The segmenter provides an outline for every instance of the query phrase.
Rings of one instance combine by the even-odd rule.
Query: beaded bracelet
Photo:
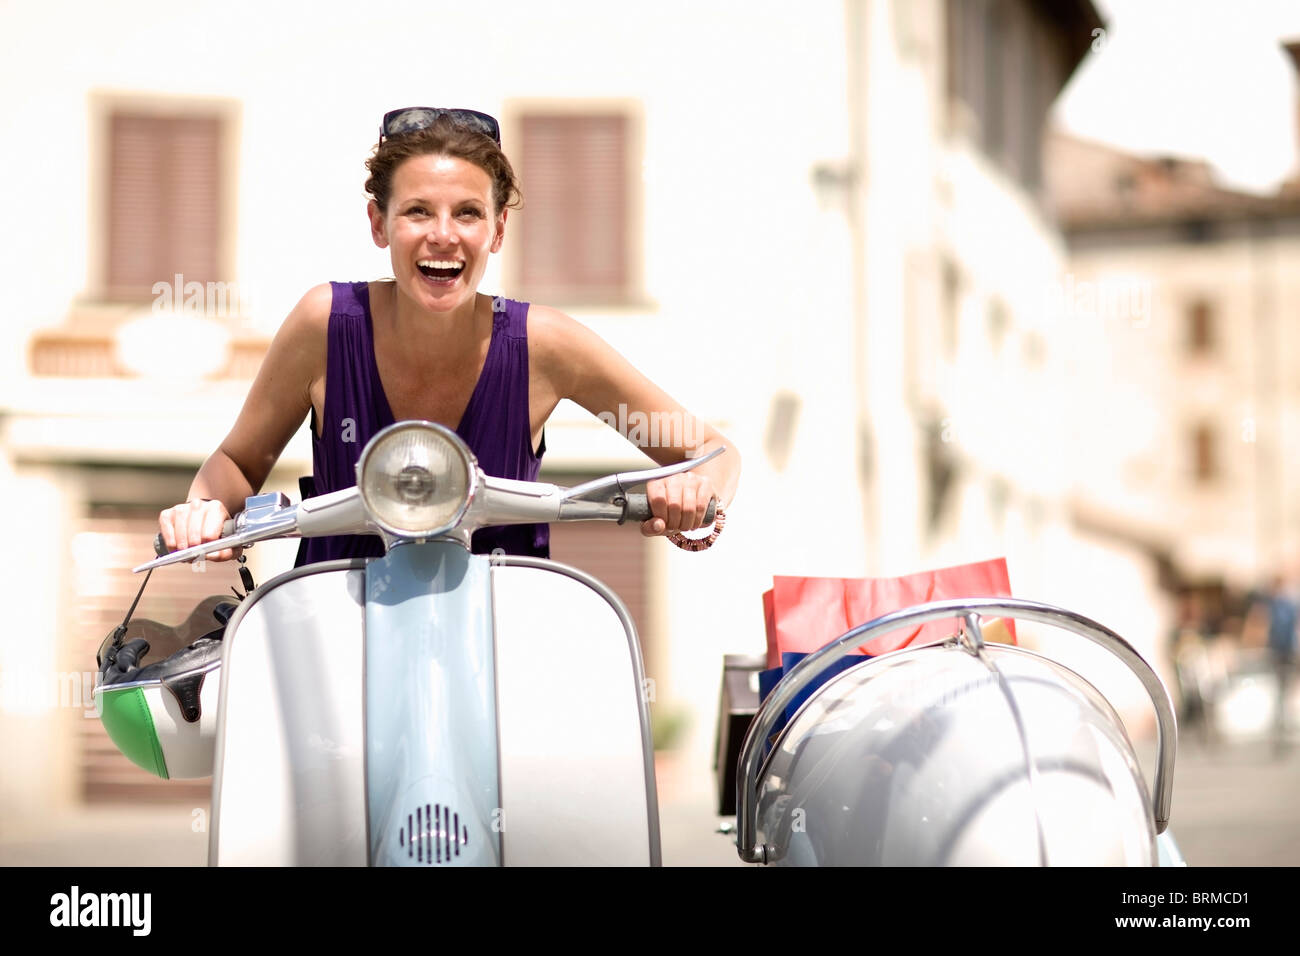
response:
[[[701,538],[690,538],[678,531],[669,532],[665,536],[672,544],[683,550],[696,552],[710,548],[720,535],[725,526],[726,514],[720,503],[716,508],[712,531],[708,536]]]

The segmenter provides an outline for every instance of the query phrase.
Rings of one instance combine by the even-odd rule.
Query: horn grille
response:
[[[461,823],[458,812],[449,807],[428,803],[415,806],[414,812],[408,813],[405,826],[399,829],[399,845],[405,847],[409,858],[420,864],[430,865],[450,863],[461,854],[461,848],[468,844],[468,828]]]

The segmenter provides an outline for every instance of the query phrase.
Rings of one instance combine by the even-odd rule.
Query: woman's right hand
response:
[[[221,538],[223,525],[231,516],[222,501],[210,499],[193,499],[160,512],[159,527],[168,552],[179,550]],[[226,549],[204,555],[205,560],[220,561],[230,560],[237,556],[234,549]]]

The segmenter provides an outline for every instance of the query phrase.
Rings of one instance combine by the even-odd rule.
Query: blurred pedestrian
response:
[[[1271,589],[1267,594],[1258,599],[1258,603],[1266,605],[1268,617],[1267,641],[1270,658],[1276,681],[1276,703],[1273,725],[1275,751],[1281,752],[1286,748],[1289,729],[1287,725],[1287,703],[1297,650],[1297,624],[1300,619],[1300,610],[1294,597],[1287,591],[1284,579],[1279,575],[1274,578]]]
[[[1198,728],[1203,744],[1211,745],[1215,742],[1214,727],[1214,698],[1217,687],[1205,637],[1205,621],[1199,598],[1194,592],[1186,592],[1179,597],[1176,623],[1170,634],[1170,652],[1173,664],[1179,704],[1178,720],[1180,727],[1188,731]]]

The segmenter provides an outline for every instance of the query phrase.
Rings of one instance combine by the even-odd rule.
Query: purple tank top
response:
[[[321,495],[356,485],[355,468],[361,451],[375,433],[394,422],[376,364],[368,282],[332,283],[333,299],[329,320],[326,388],[321,433],[318,437],[314,413],[312,421],[314,495]],[[532,448],[526,327],[528,303],[499,298],[494,300],[493,326],[487,357],[456,433],[466,442],[486,474],[510,479],[536,480],[545,448],[545,439],[535,455]],[[498,548],[508,553],[549,557],[549,528],[547,524],[484,528],[472,536],[473,553],[489,553]],[[375,535],[303,539],[296,565],[341,558],[382,556],[383,542]]]

